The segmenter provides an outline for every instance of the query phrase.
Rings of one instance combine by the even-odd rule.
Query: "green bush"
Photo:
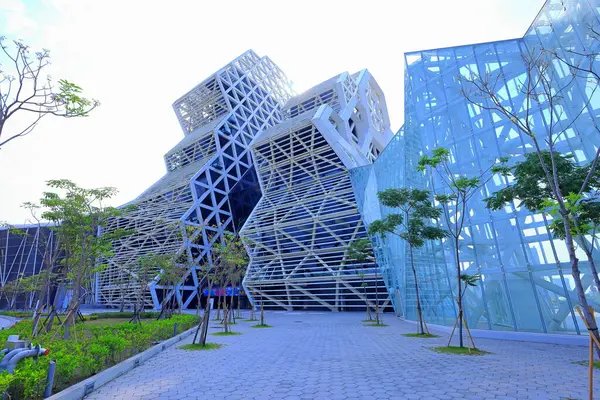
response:
[[[14,375],[10,375],[5,372],[0,374],[0,393],[5,393],[13,399],[42,399],[49,360],[56,359],[56,371],[54,393],[62,390],[152,346],[153,342],[171,338],[174,324],[178,323],[180,332],[197,325],[198,317],[194,315],[173,315],[170,319],[146,321],[142,324],[123,322],[112,324],[99,325],[80,323],[71,329],[71,340],[62,340],[63,329],[40,335],[32,341],[33,346],[38,343],[50,350],[50,354],[37,360],[29,358],[20,362]],[[31,320],[22,320],[11,328],[0,331],[0,343],[4,343],[10,334],[17,334],[26,339],[31,337],[32,324]],[[123,312],[98,314],[99,318],[109,318],[104,314],[111,314],[115,317],[128,318]],[[158,315],[155,313],[145,313],[144,318],[150,318],[147,314]]]

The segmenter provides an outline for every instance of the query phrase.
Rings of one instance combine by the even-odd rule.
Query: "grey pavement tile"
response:
[[[400,334],[414,331],[414,325],[400,321],[391,315],[384,316],[388,327],[375,330],[366,327],[360,322],[365,316],[361,313],[339,313],[269,312],[266,320],[275,327],[267,330],[250,329],[250,323],[239,322],[235,329],[244,335],[232,337],[211,337],[211,341],[228,345],[213,351],[185,351],[172,347],[92,393],[87,399],[93,400],[134,399],[164,399],[168,400],[213,398],[278,400],[339,399],[505,399],[542,398],[546,399],[587,398],[586,386],[587,374],[585,367],[571,363],[587,358],[587,349],[583,347],[482,339],[477,339],[477,346],[493,353],[483,356],[459,356],[435,353],[427,347],[444,346],[447,334],[435,339],[406,338]],[[192,342],[190,337],[180,344]],[[600,390],[600,380],[594,385]]]

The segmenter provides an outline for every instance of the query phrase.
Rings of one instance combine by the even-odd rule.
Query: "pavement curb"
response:
[[[197,327],[195,326],[186,331],[162,342],[124,361],[96,374],[49,397],[48,400],[78,400],[83,398],[107,383],[113,380],[139,366],[144,362],[184,339],[193,334]]]
[[[517,341],[537,343],[565,345],[582,346],[589,346],[589,335],[562,334],[552,333],[545,333],[514,331],[500,331],[476,329],[470,329],[471,333],[474,338],[491,339],[513,341]],[[450,334],[452,330],[451,326],[446,326],[427,323],[427,325],[437,331]],[[398,317],[399,320],[416,326],[418,322]]]

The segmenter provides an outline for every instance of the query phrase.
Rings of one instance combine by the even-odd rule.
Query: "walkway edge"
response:
[[[139,366],[144,362],[168,348],[181,341],[194,333],[198,326],[194,326],[188,330],[178,335],[164,341],[136,355],[129,358],[124,361],[96,374],[49,397],[50,400],[79,400],[83,398],[107,383],[113,380]]]
[[[537,343],[565,345],[584,346],[589,346],[589,335],[583,335],[547,333],[515,331],[504,331],[475,329],[470,329],[471,333],[474,338],[491,339],[528,342]],[[431,329],[450,334],[453,329],[449,326],[426,323]],[[402,321],[416,326],[418,322],[411,320],[405,319],[401,317],[397,318]]]

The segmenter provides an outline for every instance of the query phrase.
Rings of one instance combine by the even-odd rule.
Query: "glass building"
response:
[[[530,120],[539,138],[545,137],[551,123],[550,115],[559,116],[557,126],[564,133],[558,137],[556,147],[561,153],[571,154],[578,163],[590,162],[600,145],[598,81],[591,74],[573,73],[564,63],[555,59],[550,66],[552,90],[562,90],[563,96],[553,110],[543,101],[529,106],[521,86],[528,74],[523,55],[530,53],[550,55],[554,53],[574,65],[584,65],[583,53],[599,53],[600,41],[589,27],[600,28],[600,2],[593,0],[548,0],[522,38],[511,40],[405,53],[405,124],[373,165],[352,170],[351,174],[360,209],[366,224],[395,211],[379,205],[376,193],[387,188],[420,187],[442,192],[447,189],[433,175],[417,173],[415,166],[421,156],[440,146],[451,150],[450,167],[452,172],[477,177],[500,157],[509,156],[511,163],[523,159],[523,154],[532,151],[532,143],[516,131],[513,123],[498,112],[472,104],[461,94],[472,89],[465,79],[475,74],[489,77],[502,104],[523,117],[528,107],[531,112]],[[586,330],[574,308],[578,303],[566,246],[548,232],[550,216],[531,212],[517,204],[508,205],[501,211],[489,211],[482,200],[507,185],[505,178],[494,177],[470,200],[466,226],[460,241],[461,269],[466,274],[482,274],[478,286],[467,290],[464,300],[469,327],[492,330],[580,334]],[[456,316],[456,263],[449,242],[429,243],[416,254],[419,285],[425,318],[431,323],[453,326]],[[376,238],[376,256],[397,312],[409,319],[416,319],[414,284],[405,244],[393,236],[382,240]],[[582,278],[591,305],[598,309],[599,294],[593,284],[587,256],[578,248]],[[598,58],[584,64],[598,70]],[[600,253],[596,248],[593,259],[600,261]]]

